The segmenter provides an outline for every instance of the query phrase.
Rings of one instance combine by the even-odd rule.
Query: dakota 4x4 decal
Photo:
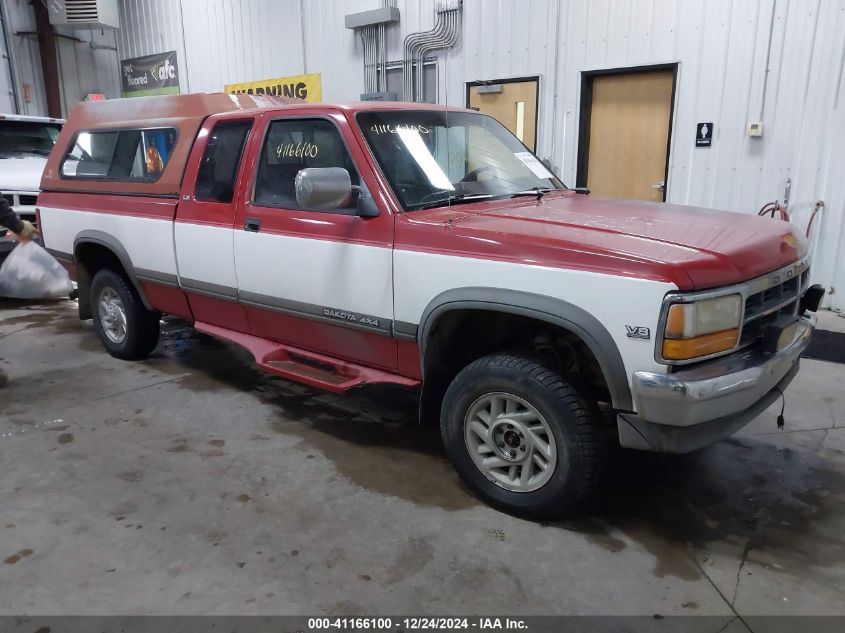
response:
[[[352,323],[357,323],[378,328],[380,324],[378,318],[368,316],[364,315],[360,315],[350,312],[328,308],[323,308],[323,316]]]

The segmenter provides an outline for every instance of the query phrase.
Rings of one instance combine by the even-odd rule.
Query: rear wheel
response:
[[[96,273],[91,284],[91,310],[96,330],[101,341],[112,356],[127,360],[133,360],[145,358],[154,350],[158,342],[160,333],[159,314],[148,310],[144,306],[139,295],[125,277],[110,269],[102,269]]]
[[[594,490],[600,474],[605,448],[594,409],[572,384],[558,373],[537,360],[510,354],[494,354],[475,361],[460,372],[447,390],[441,413],[441,431],[447,452],[461,478],[479,497],[494,506],[511,513],[538,518],[548,518],[566,514]]]

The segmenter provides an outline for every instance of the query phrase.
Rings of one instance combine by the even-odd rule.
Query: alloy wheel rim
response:
[[[125,307],[122,301],[114,289],[110,287],[105,287],[100,294],[98,305],[98,311],[102,328],[108,339],[113,343],[118,344],[122,344],[126,338],[127,330],[127,320]]]
[[[557,448],[551,428],[540,412],[526,400],[515,395],[503,392],[493,392],[482,395],[471,404],[464,419],[464,439],[471,458],[476,466],[490,481],[509,491],[526,493],[538,490],[550,480],[557,464]]]

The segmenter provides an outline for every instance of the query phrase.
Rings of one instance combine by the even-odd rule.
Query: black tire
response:
[[[485,502],[508,513],[538,519],[558,518],[568,513],[593,492],[600,477],[606,448],[595,407],[589,403],[569,381],[537,360],[513,354],[497,353],[476,360],[461,371],[448,388],[441,408],[441,432],[446,451],[461,479]],[[518,492],[505,488],[483,472],[471,458],[465,434],[464,421],[472,406],[488,393],[501,392],[514,395],[528,403],[544,418],[553,436],[557,455],[551,477],[536,490]]]
[[[111,269],[105,268],[96,273],[91,283],[90,300],[95,329],[103,345],[112,356],[125,360],[139,360],[147,357],[156,348],[160,334],[160,315],[145,308],[141,299],[136,290],[124,276]],[[108,336],[102,323],[99,308],[100,299],[105,289],[111,289],[122,302],[126,317],[126,332],[122,341],[116,343]]]

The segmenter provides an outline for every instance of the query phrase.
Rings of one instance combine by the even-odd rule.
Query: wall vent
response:
[[[48,7],[51,23],[57,26],[66,26],[79,29],[104,28],[119,28],[119,18],[117,0],[48,0]]]

